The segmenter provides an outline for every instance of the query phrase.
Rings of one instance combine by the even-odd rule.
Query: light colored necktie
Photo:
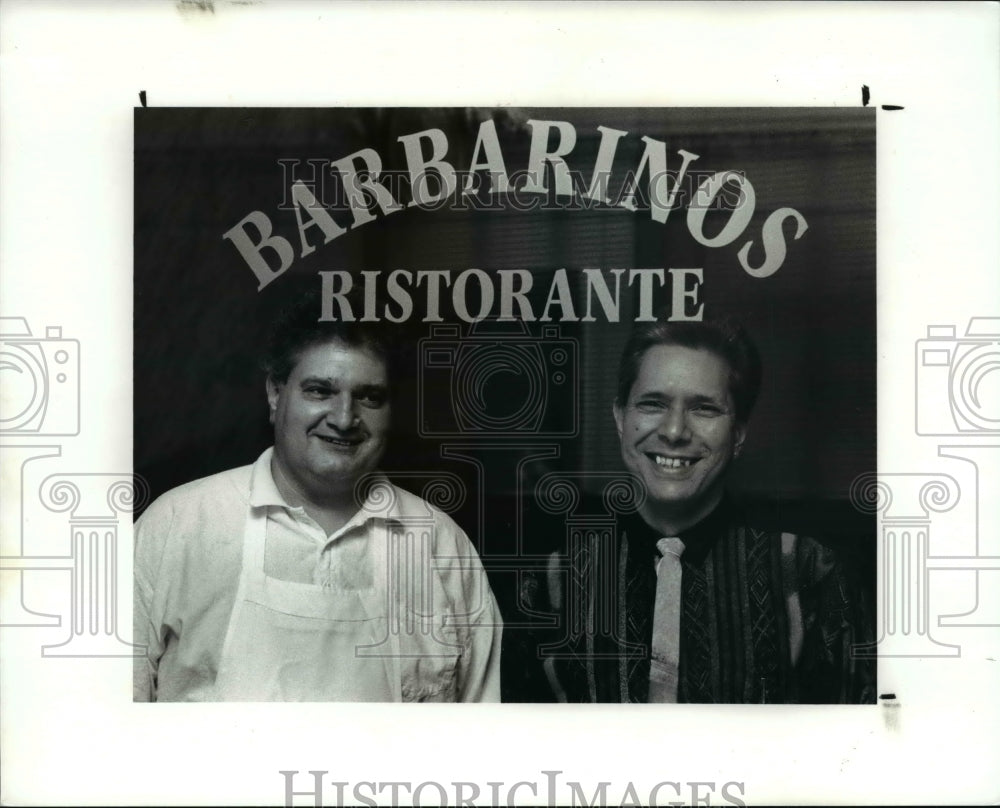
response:
[[[661,555],[657,565],[657,582],[654,608],[650,674],[648,702],[677,703],[677,693],[680,639],[681,587],[682,574],[681,555],[685,548],[684,541],[675,537],[659,539],[656,546]]]

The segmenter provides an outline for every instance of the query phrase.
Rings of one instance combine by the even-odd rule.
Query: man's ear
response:
[[[269,406],[269,417],[270,423],[274,423],[280,388],[278,384],[274,382],[271,376],[268,376],[266,380],[266,389]]]
[[[746,424],[737,424],[735,427],[734,454],[734,458],[740,455],[746,438],[747,432]]]
[[[617,400],[613,404],[613,414],[616,425],[619,440],[621,440],[623,432],[623,421],[624,413]]]

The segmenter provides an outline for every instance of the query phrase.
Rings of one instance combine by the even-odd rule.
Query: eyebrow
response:
[[[303,378],[300,382],[300,387],[304,387],[315,384],[330,387],[334,387],[338,386],[333,378],[327,377],[320,377],[312,376]],[[388,391],[388,384],[363,384],[356,387],[351,388],[351,392],[357,394],[367,394],[375,392],[380,392],[384,393]]]
[[[328,377],[318,377],[312,376],[310,377],[306,377],[300,380],[300,386],[303,387],[313,384],[319,384],[333,387],[333,380]]]

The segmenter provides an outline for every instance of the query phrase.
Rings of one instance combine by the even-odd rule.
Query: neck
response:
[[[677,536],[700,522],[712,512],[722,500],[722,490],[707,500],[699,502],[696,507],[681,507],[671,504],[646,502],[639,510],[640,515],[646,523],[658,531],[664,536]]]
[[[293,507],[301,507],[330,535],[345,524],[358,511],[358,505],[355,501],[353,487],[346,489],[327,487],[321,492],[310,492],[295,484],[283,469],[277,458],[274,454],[270,462],[271,473],[278,491],[288,504]]]

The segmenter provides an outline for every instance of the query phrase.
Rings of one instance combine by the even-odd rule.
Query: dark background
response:
[[[876,463],[875,114],[869,109],[399,109],[151,109],[135,113],[134,465],[155,496],[182,482],[253,461],[272,441],[258,356],[275,309],[300,290],[319,288],[319,270],[530,270],[535,276],[534,310],[540,314],[555,269],[703,267],[705,316],[736,315],[761,347],[765,370],[763,389],[732,481],[734,493],[774,525],[819,535],[874,564],[874,526],[848,505],[851,481]],[[294,212],[280,209],[290,183],[279,160],[301,160],[296,176],[309,179],[309,160],[335,160],[367,146],[380,154],[385,172],[406,169],[400,136],[435,127],[449,135],[448,160],[460,171],[468,168],[480,120],[495,119],[509,175],[527,168],[531,119],[570,121],[576,126],[577,144],[566,162],[589,180],[598,148],[598,125],[627,131],[615,156],[612,196],[641,159],[644,135],[667,143],[668,168],[679,168],[678,148],[700,155],[689,172],[740,171],[756,190],[756,212],[744,235],[722,249],[702,247],[688,234],[685,210],[674,210],[664,225],[653,221],[646,206],[635,212],[605,205],[583,210],[405,210],[350,231],[323,247],[317,227],[308,231],[316,251],[301,259]],[[510,618],[518,559],[541,554],[561,540],[562,521],[542,518],[529,500],[517,497],[550,471],[616,472],[622,469],[611,411],[619,355],[635,312],[632,295],[619,323],[562,323],[558,339],[576,346],[579,368],[565,384],[544,383],[545,421],[567,437],[543,439],[528,430],[500,435],[480,431],[445,439],[419,435],[419,341],[430,334],[419,309],[405,326],[407,348],[391,443],[383,467],[414,491],[445,471],[463,480],[467,494],[447,506],[482,552],[506,615]],[[293,268],[262,290],[236,248],[222,235],[253,210],[263,211],[297,250]],[[760,262],[760,224],[780,206],[802,212],[810,229],[796,242],[786,222],[787,258],[776,274],[759,280],[744,272],[735,256],[747,237],[755,240],[750,261]],[[447,420],[456,399],[447,367],[425,376],[424,407]],[[527,395],[526,379],[505,373],[489,380],[483,394],[503,415]],[[727,211],[709,211],[705,231],[714,235],[728,219]],[[538,342],[540,323],[528,333],[547,361],[556,339]],[[347,227],[351,215],[333,206],[332,216]],[[327,177],[326,199],[337,185]]]

